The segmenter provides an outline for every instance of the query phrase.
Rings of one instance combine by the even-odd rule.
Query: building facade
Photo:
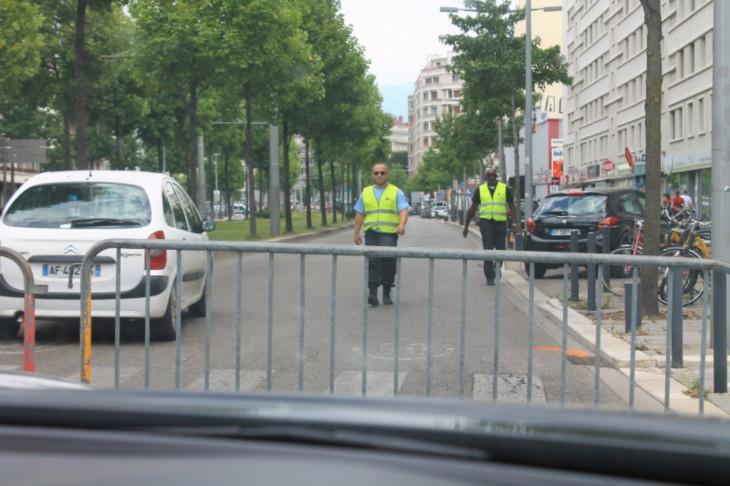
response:
[[[393,119],[393,126],[391,130],[390,140],[391,144],[391,150],[393,153],[398,152],[408,152],[409,144],[409,136],[410,124],[404,121],[402,116]]]
[[[564,95],[566,110],[564,136],[565,165],[577,173],[581,184],[645,187],[645,121],[646,49],[647,29],[644,23],[644,13],[639,0],[567,0],[563,2],[564,26],[564,51],[574,83],[565,89]],[[713,0],[661,0],[663,26],[662,57],[663,84],[661,132],[663,188],[668,191],[686,189],[703,215],[709,218],[710,182],[712,133],[711,128],[713,37]]]
[[[460,104],[462,96],[463,81],[454,74],[447,71],[447,67],[451,60],[451,55],[441,56],[434,55],[428,57],[426,65],[420,73],[414,85],[414,92],[408,99],[408,113],[410,127],[408,153],[409,176],[413,176],[418,168],[423,162],[423,157],[436,140],[435,122],[442,116],[449,113],[460,113]]]

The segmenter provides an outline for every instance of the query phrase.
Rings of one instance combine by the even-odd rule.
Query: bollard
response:
[[[682,268],[678,267],[671,268],[671,287],[668,289],[671,294],[671,322],[668,324],[671,329],[671,338],[671,368],[683,368],[683,334],[682,329],[683,325],[682,304],[683,285]]]
[[[633,297],[633,283],[626,283],[624,286],[624,294],[625,298],[624,302],[625,306],[625,333],[631,333],[632,325],[632,318],[635,311],[636,315],[636,327],[637,329],[641,327],[642,308],[641,307],[641,287],[640,283],[637,283],[637,300],[634,306]]]
[[[522,249],[523,235],[522,233],[518,233],[514,235],[514,240],[515,250],[517,251],[521,251]]]
[[[587,309],[590,311],[596,311],[596,264],[592,263],[587,266],[587,278],[588,282],[587,293]],[[588,235],[587,250],[589,254],[596,253],[596,236],[594,232],[590,232]]]
[[[575,302],[579,301],[579,266],[576,264],[571,264],[571,301]],[[578,241],[579,237],[579,230],[572,230],[571,233],[570,245],[571,253],[575,254],[579,252],[579,245]]]
[[[606,227],[603,229],[602,248],[603,254],[609,254],[611,251],[610,245],[611,237],[611,232],[610,228]],[[608,288],[610,288],[610,266],[604,264],[603,280]]]
[[[713,287],[712,300],[712,325],[714,345],[713,350],[713,391],[716,393],[727,393],[728,389],[727,378],[728,353],[726,324],[727,320],[726,314],[727,310],[726,295],[727,290],[726,273],[722,270],[713,270],[712,275],[712,283]]]

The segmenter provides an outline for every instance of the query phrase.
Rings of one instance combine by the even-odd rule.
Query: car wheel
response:
[[[534,268],[534,275],[536,279],[542,279],[545,275],[547,270],[547,266],[543,264],[535,263]],[[529,262],[524,264],[525,271],[529,278],[530,266]]]
[[[188,311],[191,316],[199,318],[201,317],[205,317],[206,313],[206,290],[204,289],[201,295],[200,299],[193,304],[189,306]]]
[[[177,299],[176,286],[173,286],[168,302],[166,311],[162,318],[153,320],[151,328],[151,338],[157,341],[173,341],[176,339],[177,329]]]
[[[8,318],[0,318],[0,339],[14,339],[17,335],[19,331],[21,325],[18,319]]]

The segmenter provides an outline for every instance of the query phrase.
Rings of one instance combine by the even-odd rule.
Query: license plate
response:
[[[66,265],[48,264],[43,264],[42,269],[42,275],[47,277],[68,278],[71,271],[71,266]],[[100,277],[101,273],[101,265],[97,264],[92,266],[90,273],[93,277]],[[80,276],[81,265],[73,267],[73,276],[76,277]]]
[[[551,236],[570,236],[573,231],[578,231],[576,230],[565,228],[558,228],[556,229],[552,229],[550,232]]]

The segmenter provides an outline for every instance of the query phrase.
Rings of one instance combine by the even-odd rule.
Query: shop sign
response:
[[[602,164],[602,169],[606,172],[610,172],[614,170],[615,166],[615,164],[610,160],[605,160]]]

